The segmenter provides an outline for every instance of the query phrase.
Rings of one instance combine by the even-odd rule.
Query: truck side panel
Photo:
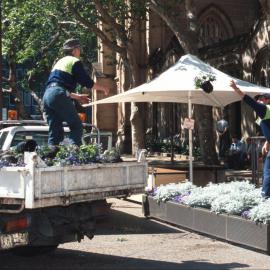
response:
[[[25,195],[25,185],[24,187],[25,180],[26,175],[27,177],[28,171],[22,168],[23,169],[14,168],[10,167],[12,168],[2,168],[0,171],[0,198],[13,198],[24,199]]]
[[[60,206],[76,203],[104,199],[110,197],[115,197],[126,196],[130,194],[142,193],[146,185],[147,173],[147,162],[128,162],[97,164],[90,164],[81,166],[51,167],[41,167],[36,164],[33,158],[33,162],[25,167],[8,167],[0,169],[0,201],[7,200],[12,204],[16,203],[15,200],[21,200],[19,205],[23,205],[27,209],[31,209],[50,206]],[[9,201],[14,199],[14,202]]]
[[[72,203],[96,199],[103,199],[107,197],[116,196],[127,193],[142,192],[146,184],[147,170],[147,163],[129,162],[121,162],[123,163],[84,165],[85,166],[75,166],[40,168],[34,169],[35,189],[33,208],[40,207],[40,202],[43,201],[41,206],[49,206],[57,204],[69,204],[72,200]],[[26,208],[32,208],[27,205]]]

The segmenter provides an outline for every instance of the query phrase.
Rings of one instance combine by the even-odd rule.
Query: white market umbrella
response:
[[[189,110],[188,117],[191,118],[191,104],[196,104],[212,106],[223,107],[231,103],[241,100],[240,96],[236,94],[230,86],[230,81],[233,79],[242,91],[253,97],[259,93],[266,92],[270,92],[268,88],[262,87],[230,76],[209,65],[193,55],[188,54],[181,57],[178,62],[154,79],[137,87],[117,95],[93,102],[92,104],[99,104],[125,102],[163,102],[188,103]],[[214,90],[209,94],[200,89],[196,89],[195,82],[195,77],[205,75],[214,75],[216,80],[212,82]],[[190,181],[193,182],[192,155],[192,130],[189,128],[189,147]]]

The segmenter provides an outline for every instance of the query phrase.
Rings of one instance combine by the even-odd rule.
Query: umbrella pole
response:
[[[193,169],[192,154],[193,150],[192,133],[192,129],[189,129],[189,179],[192,184],[193,182]],[[188,116],[190,120],[192,117],[192,111],[191,98],[191,94],[189,91],[188,98]]]

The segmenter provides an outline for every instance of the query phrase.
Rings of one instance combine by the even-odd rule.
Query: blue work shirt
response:
[[[93,80],[92,80],[86,72],[81,61],[77,58],[72,56],[66,56],[57,61],[57,62],[54,66],[49,76],[49,78],[46,85],[49,85],[51,83],[58,83],[62,86],[67,90],[71,92],[75,90],[77,84],[79,84],[83,87],[92,88],[94,84]]]

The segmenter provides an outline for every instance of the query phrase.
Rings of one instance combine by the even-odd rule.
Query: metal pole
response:
[[[192,129],[189,129],[189,179],[192,184],[193,182],[193,164],[192,159],[193,159],[192,155],[193,149],[192,132]],[[189,92],[188,95],[188,118],[191,119],[192,117],[192,113],[191,96],[191,92]]]
[[[253,184],[257,184],[256,177],[257,158],[256,147],[256,142],[254,138],[251,138],[251,161],[252,177],[252,182]]]

